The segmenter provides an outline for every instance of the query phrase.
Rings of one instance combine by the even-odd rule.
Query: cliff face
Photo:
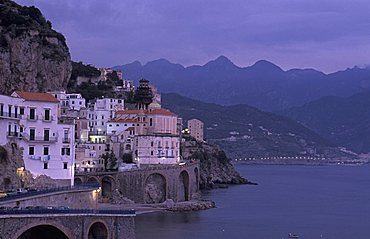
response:
[[[195,141],[187,141],[182,144],[182,156],[185,158],[189,158],[196,159],[200,161],[200,185],[201,189],[206,189],[215,187],[216,184],[241,184],[249,182],[240,175],[235,169],[226,155],[225,152],[215,145],[211,145],[204,143],[199,143]]]
[[[9,143],[3,146],[0,146],[0,190],[7,190],[13,188],[20,188],[22,184],[22,175],[17,173],[17,168],[24,167],[24,162],[22,156],[22,150],[18,148],[17,144]]]
[[[69,51],[63,35],[53,30],[50,22],[45,20],[40,11],[34,7],[23,7],[9,0],[0,0],[0,94],[11,94],[14,90],[37,91],[41,91],[56,90],[66,88],[72,69]]]

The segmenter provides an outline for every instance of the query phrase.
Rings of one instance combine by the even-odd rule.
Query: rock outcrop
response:
[[[2,191],[16,188],[20,188],[22,185],[22,170],[17,173],[17,169],[24,168],[24,162],[22,156],[22,150],[14,143],[9,143],[0,147],[0,190]]]
[[[242,177],[240,175],[235,169],[226,155],[224,151],[219,148],[218,146],[205,143],[201,143],[194,141],[187,141],[182,144],[182,156],[185,158],[195,159],[200,161],[200,185],[201,189],[205,189],[212,188],[219,184],[241,184],[248,183],[248,181]]]
[[[53,30],[50,22],[45,20],[38,8],[21,6],[9,0],[0,0],[0,94],[9,94],[16,90],[21,90],[39,92],[53,90],[58,90],[66,88],[72,69],[69,51],[65,39],[63,35]]]

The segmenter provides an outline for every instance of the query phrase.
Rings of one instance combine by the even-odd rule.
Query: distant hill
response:
[[[271,113],[261,111],[253,107],[246,105],[224,106],[198,101],[172,93],[170,94],[162,94],[162,106],[175,112],[186,121],[192,118],[197,118],[201,120],[205,123],[205,134],[208,141],[217,143],[233,158],[276,156],[313,155],[325,155],[328,157],[340,157],[345,155],[337,149],[334,145],[325,140],[317,134],[298,123],[288,118]]]
[[[144,65],[137,61],[129,64],[114,67],[114,68],[123,70],[125,77],[136,81],[141,78],[145,78],[149,80],[158,87],[161,92],[174,92],[192,98],[224,105],[244,104],[248,104],[261,109],[270,111],[283,109],[304,104],[311,101],[329,95],[340,96],[349,96],[367,89],[370,87],[370,69],[361,69],[357,67],[329,74],[325,74],[319,71],[312,69],[294,69],[285,71],[273,63],[263,60],[257,62],[253,65],[248,67],[238,67],[225,56],[221,56],[213,60],[202,66],[195,66],[185,67],[179,64],[174,64],[165,59],[161,59],[149,62]]]
[[[304,125],[313,130],[325,138],[339,145],[342,145],[358,153],[366,153],[370,152],[370,91],[366,91],[346,98],[336,97],[324,97],[318,100],[306,104],[300,107],[295,107],[279,112],[281,114],[291,118],[300,122]]]

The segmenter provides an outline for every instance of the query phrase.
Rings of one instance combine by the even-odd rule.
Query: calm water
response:
[[[172,238],[176,239],[189,238],[211,239],[254,238],[262,239],[279,238],[286,238],[289,232],[297,233],[304,239],[324,238],[339,239],[370,239],[370,166],[261,166],[239,165],[238,170],[248,179],[258,182],[259,186],[251,186],[245,185],[215,190],[207,193],[206,197],[213,199],[216,203],[218,208],[205,211],[189,213],[175,213],[163,212],[136,216],[136,235],[138,239]]]

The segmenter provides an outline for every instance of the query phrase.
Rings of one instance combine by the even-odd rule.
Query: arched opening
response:
[[[196,191],[199,191],[199,172],[198,168],[196,168],[194,169],[195,179],[195,183],[196,185],[195,184]]]
[[[125,149],[127,151],[131,151],[131,145],[130,144],[126,144]]]
[[[101,222],[95,222],[90,226],[88,234],[88,239],[107,239],[108,237],[108,231],[106,226]]]
[[[107,199],[111,198],[113,189],[113,179],[109,177],[104,177],[102,180],[102,197],[105,198],[109,198]]]
[[[99,183],[98,179],[95,177],[90,177],[89,179],[88,177],[87,183]]]
[[[180,182],[178,196],[178,201],[188,201],[189,199],[189,174],[186,172],[188,171],[182,171],[179,176],[179,184]]]
[[[82,182],[81,178],[74,178],[74,185],[78,185],[82,184]]]
[[[161,203],[165,201],[166,199],[166,189],[167,185],[166,184],[166,180],[164,176],[160,174],[156,173],[149,175],[145,182],[145,191],[144,199],[145,203],[151,204],[154,203]]]
[[[40,225],[31,228],[22,233],[18,238],[19,239],[51,239],[49,238],[58,239],[68,239],[68,237],[66,234],[56,227],[49,225]]]

